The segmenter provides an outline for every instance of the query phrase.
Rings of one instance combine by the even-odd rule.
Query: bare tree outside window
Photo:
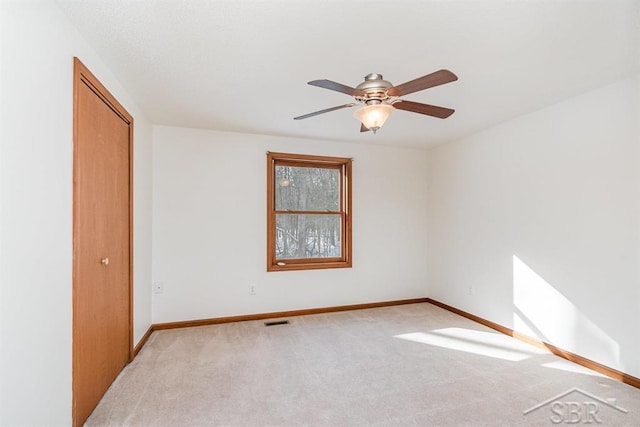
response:
[[[269,213],[268,217],[269,270],[351,267],[350,241],[351,237],[350,211],[351,205],[350,190],[351,159],[274,153],[269,153],[268,197]]]

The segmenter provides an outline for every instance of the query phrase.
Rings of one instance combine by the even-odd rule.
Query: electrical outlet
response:
[[[154,282],[153,286],[154,290],[154,293],[158,294],[162,294],[164,290],[164,283],[162,282]]]
[[[468,290],[468,294],[470,295],[474,295],[475,294],[475,290],[473,286],[469,286]]]
[[[249,294],[251,295],[255,295],[256,293],[255,284],[250,284],[249,287]]]

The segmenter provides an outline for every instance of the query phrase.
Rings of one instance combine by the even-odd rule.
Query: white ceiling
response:
[[[313,0],[170,0],[59,0],[62,9],[100,55],[153,123],[239,132],[394,145],[425,147],[445,142],[640,72],[640,2],[609,0],[576,1],[546,0],[439,1]],[[405,96],[404,99],[455,108],[456,113],[445,121],[397,109],[377,135],[361,132],[350,108],[295,122],[292,117],[351,101],[347,95],[307,85],[306,81],[325,78],[355,87],[367,73],[377,72],[396,85],[443,68],[455,72],[459,81]]]

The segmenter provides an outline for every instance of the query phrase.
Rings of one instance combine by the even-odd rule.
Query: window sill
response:
[[[279,271],[302,270],[326,269],[345,268],[352,268],[352,262],[342,261],[337,261],[335,262],[311,263],[298,262],[285,264],[286,265],[271,264],[267,266],[267,271],[270,272]]]

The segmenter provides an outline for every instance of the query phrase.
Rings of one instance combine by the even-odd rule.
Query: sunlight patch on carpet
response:
[[[577,364],[571,362],[566,360],[559,360],[551,362],[540,365],[543,367],[561,370],[568,372],[578,373],[588,375],[606,378],[606,376],[597,372]]]
[[[417,332],[397,335],[393,337],[406,340],[469,353],[511,361],[519,361],[527,359],[533,356],[547,353],[543,350],[540,350],[502,334],[459,328],[445,328],[426,332]]]

